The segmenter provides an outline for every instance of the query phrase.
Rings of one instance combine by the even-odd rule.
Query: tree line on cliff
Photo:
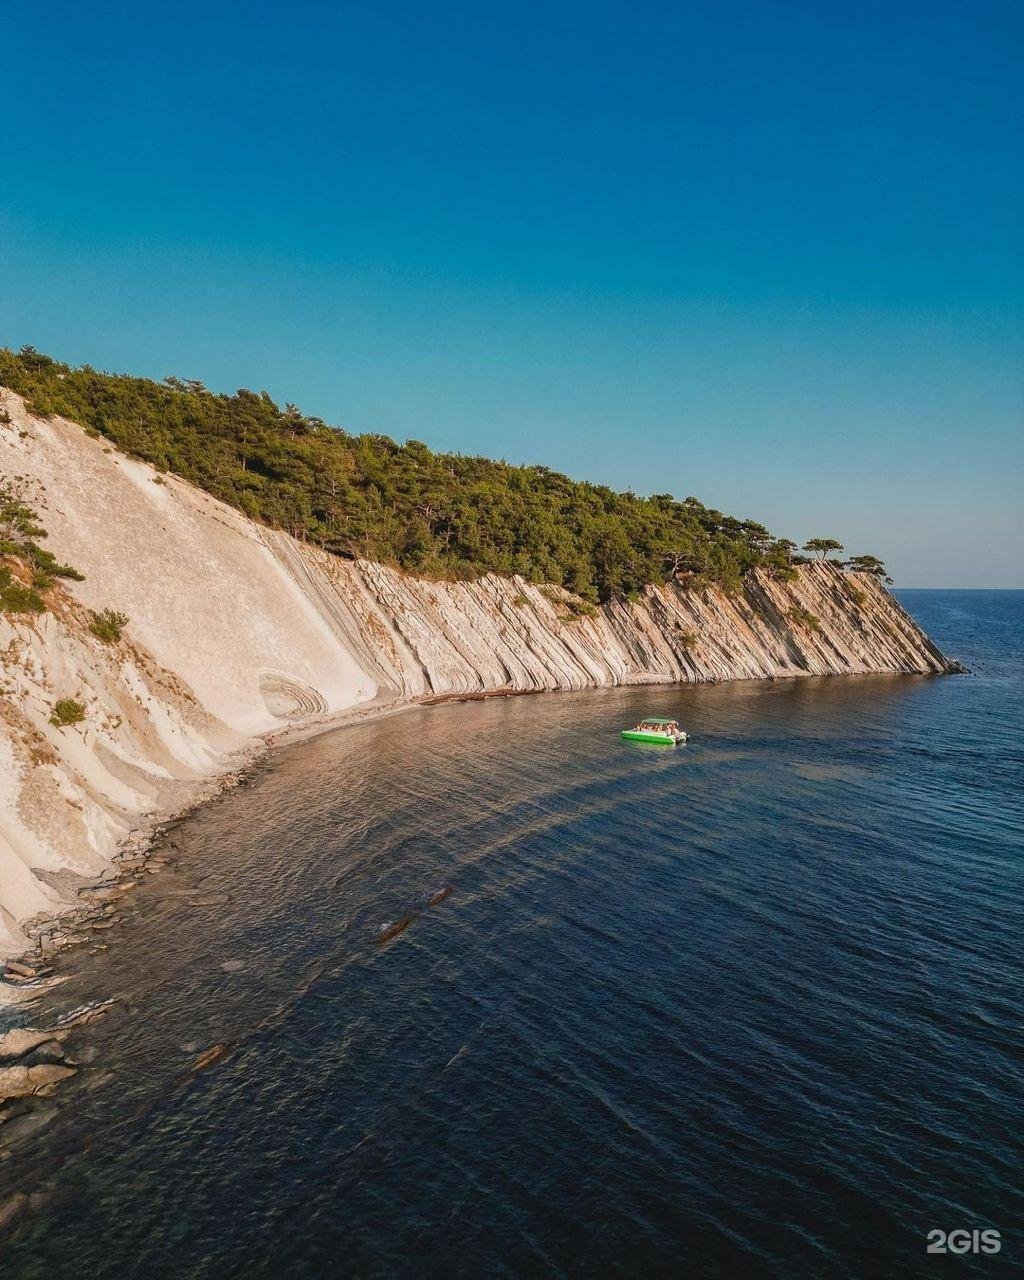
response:
[[[789,577],[800,558],[795,543],[773,537],[760,522],[728,516],[690,497],[680,501],[667,493],[645,497],[570,478],[541,466],[517,466],[480,457],[435,453],[414,439],[401,444],[380,434],[354,435],[304,414],[290,404],[281,409],[267,393],[241,389],[232,396],[211,392],[198,382],[169,378],[162,382],[65,365],[28,347],[16,352],[0,348],[0,383],[23,396],[34,414],[65,416],[161,471],[172,472],[263,523],[342,556],[369,558],[432,577],[468,578],[489,572],[558,584],[590,601],[633,596],[646,584],[672,578],[695,585],[713,582],[733,590],[750,570],[761,566],[777,577]],[[842,550],[832,539],[818,539],[804,547],[820,553],[821,543]],[[879,561],[864,557],[866,571],[885,573]]]

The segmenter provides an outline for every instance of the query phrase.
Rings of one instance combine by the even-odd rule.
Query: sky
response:
[[[1024,77],[1024,13],[1018,3],[723,1],[712,3],[345,3],[91,3],[25,0],[4,15],[4,98],[0,128],[0,345],[30,344],[67,362],[151,376],[198,377],[215,390],[258,389],[349,429],[423,440],[432,447],[537,463],[622,489],[690,495],[791,537],[837,536],[850,552],[882,555],[900,586],[1024,587]]]

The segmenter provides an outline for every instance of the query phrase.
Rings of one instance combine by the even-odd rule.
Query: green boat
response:
[[[621,731],[621,738],[625,740],[662,745],[674,745],[687,740],[687,734],[680,729],[677,720],[649,717],[639,723],[635,728]]]

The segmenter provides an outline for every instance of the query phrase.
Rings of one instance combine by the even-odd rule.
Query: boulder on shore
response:
[[[59,1082],[76,1074],[77,1069],[57,1064],[42,1063],[34,1066],[17,1065],[0,1068],[0,1099],[23,1097],[32,1094],[45,1087]]]
[[[38,1047],[50,1041],[60,1041],[66,1037],[67,1031],[26,1028],[13,1028],[0,1037],[0,1059],[16,1059],[22,1057]]]

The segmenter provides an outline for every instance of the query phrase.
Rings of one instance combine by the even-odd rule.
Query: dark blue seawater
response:
[[[32,1192],[31,1207],[0,1243],[3,1277],[667,1276],[794,1277],[997,1275],[1023,1266],[1022,1168],[1024,593],[906,592],[901,598],[943,648],[972,667],[970,677],[838,679],[612,691],[431,708],[332,734],[282,752],[245,787],[175,827],[165,842],[172,866],[134,891],[127,920],[102,934],[106,953],[66,953],[59,966],[68,976],[30,1015],[42,1023],[89,999],[113,999],[105,1016],[75,1031],[67,1048],[89,1064],[40,1109],[47,1123],[0,1162],[0,1197]],[[617,731],[646,713],[679,716],[694,739],[672,751],[621,743]],[[999,1255],[928,1256],[930,1230],[1000,1230]],[[224,1060],[190,1076],[197,1054],[220,1043]],[[382,923],[409,922],[389,943],[376,941]]]

